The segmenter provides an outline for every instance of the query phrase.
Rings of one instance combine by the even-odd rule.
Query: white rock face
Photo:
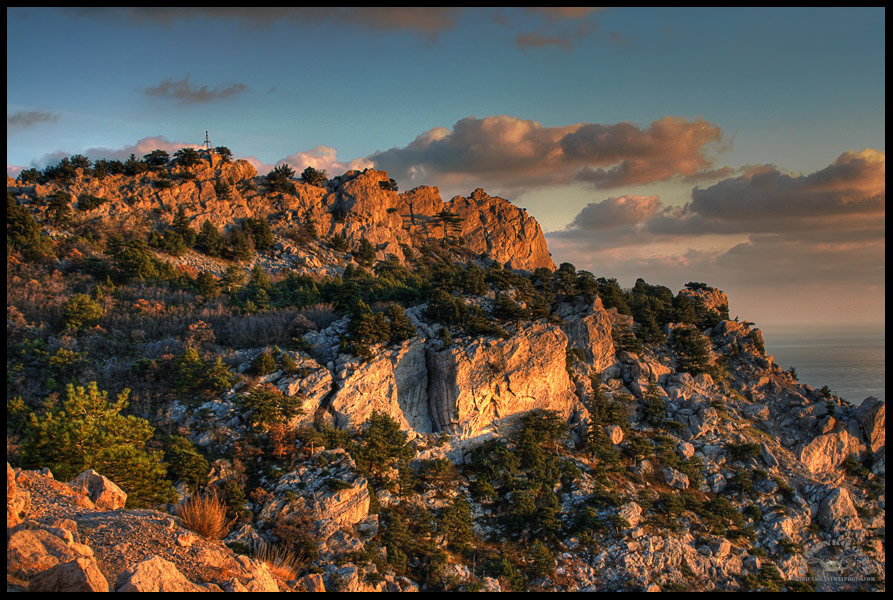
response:
[[[564,321],[562,327],[568,338],[568,347],[582,349],[586,357],[586,361],[594,371],[600,373],[615,363],[615,350],[612,334],[612,320],[610,314],[604,308],[600,298],[596,298],[592,304],[587,306],[567,305],[558,310],[558,314]]]
[[[435,429],[452,431],[458,440],[470,439],[514,424],[516,416],[534,409],[557,411],[567,417],[579,403],[565,366],[567,337],[559,327],[534,322],[508,339],[477,339],[467,346],[456,346],[437,352],[428,352],[429,385],[428,390],[432,423]]]
[[[342,372],[343,376],[330,403],[330,409],[335,416],[337,425],[344,428],[356,427],[364,424],[375,411],[383,412],[397,421],[402,428],[420,433],[432,432],[431,422],[428,412],[427,385],[428,378],[424,344],[416,340],[405,343],[395,351],[387,351],[378,358],[365,362],[350,362]]]

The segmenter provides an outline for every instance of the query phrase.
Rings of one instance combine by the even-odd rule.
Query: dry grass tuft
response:
[[[227,520],[227,509],[224,500],[219,498],[216,492],[213,491],[202,495],[193,495],[178,506],[176,512],[185,527],[209,539],[220,539],[229,533],[230,528],[235,520]]]
[[[271,572],[274,576],[286,580],[292,580],[296,579],[298,574],[303,566],[304,562],[301,555],[293,550],[279,545],[272,545],[265,543],[260,543],[255,546],[253,553],[254,558],[263,562],[267,565]]]

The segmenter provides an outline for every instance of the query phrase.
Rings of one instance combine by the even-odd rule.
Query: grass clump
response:
[[[179,504],[176,510],[176,514],[181,520],[185,527],[208,539],[220,539],[229,533],[230,528],[234,521],[227,519],[227,507],[225,501],[216,494],[215,490],[204,494],[196,494]]]

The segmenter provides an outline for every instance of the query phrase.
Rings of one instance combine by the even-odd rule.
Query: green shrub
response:
[[[295,417],[303,414],[303,398],[298,396],[287,396],[271,385],[257,386],[239,397],[237,403],[242,412],[251,412],[251,424],[253,428],[262,431],[268,431],[275,426],[286,424]]]
[[[77,329],[97,323],[103,317],[104,311],[102,305],[92,299],[89,295],[83,294],[75,294],[62,305],[62,314],[63,324],[67,327],[71,327]]]
[[[185,480],[193,491],[207,484],[209,479],[210,465],[206,458],[198,451],[194,444],[185,437],[172,435],[165,445],[164,458],[168,465],[169,474],[173,480]]]

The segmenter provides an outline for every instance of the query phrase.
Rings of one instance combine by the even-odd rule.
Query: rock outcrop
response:
[[[458,441],[498,432],[502,427],[512,427],[517,416],[535,409],[546,409],[558,412],[567,418],[579,403],[565,366],[566,359],[567,335],[558,327],[546,324],[533,324],[522,329],[508,339],[478,339],[467,345],[457,345],[437,351],[430,351],[428,357],[428,397],[432,422],[436,430],[451,432]]]
[[[491,197],[478,188],[468,197],[458,196],[444,203],[437,188],[421,187],[401,194],[387,189],[388,173],[379,170],[351,171],[330,180],[324,187],[294,181],[292,192],[269,193],[265,189],[266,182],[246,160],[222,164],[216,154],[204,152],[201,164],[187,171],[177,166],[170,171],[148,172],[135,175],[110,175],[101,179],[82,176],[65,185],[54,183],[15,187],[19,201],[39,213],[44,212],[46,199],[59,190],[77,197],[84,194],[103,199],[102,203],[85,212],[85,218],[97,221],[115,221],[129,227],[154,227],[155,221],[169,224],[180,210],[197,231],[206,221],[218,228],[233,228],[249,217],[272,220],[275,233],[285,234],[310,222],[322,237],[343,236],[352,249],[363,240],[373,246],[379,260],[391,255],[403,261],[406,248],[419,249],[430,243],[461,249],[471,256],[485,256],[509,268],[531,271],[541,267],[554,269],[540,225],[526,211],[499,197]],[[324,247],[300,249],[283,242],[280,246],[294,266],[341,264],[345,257]]]

